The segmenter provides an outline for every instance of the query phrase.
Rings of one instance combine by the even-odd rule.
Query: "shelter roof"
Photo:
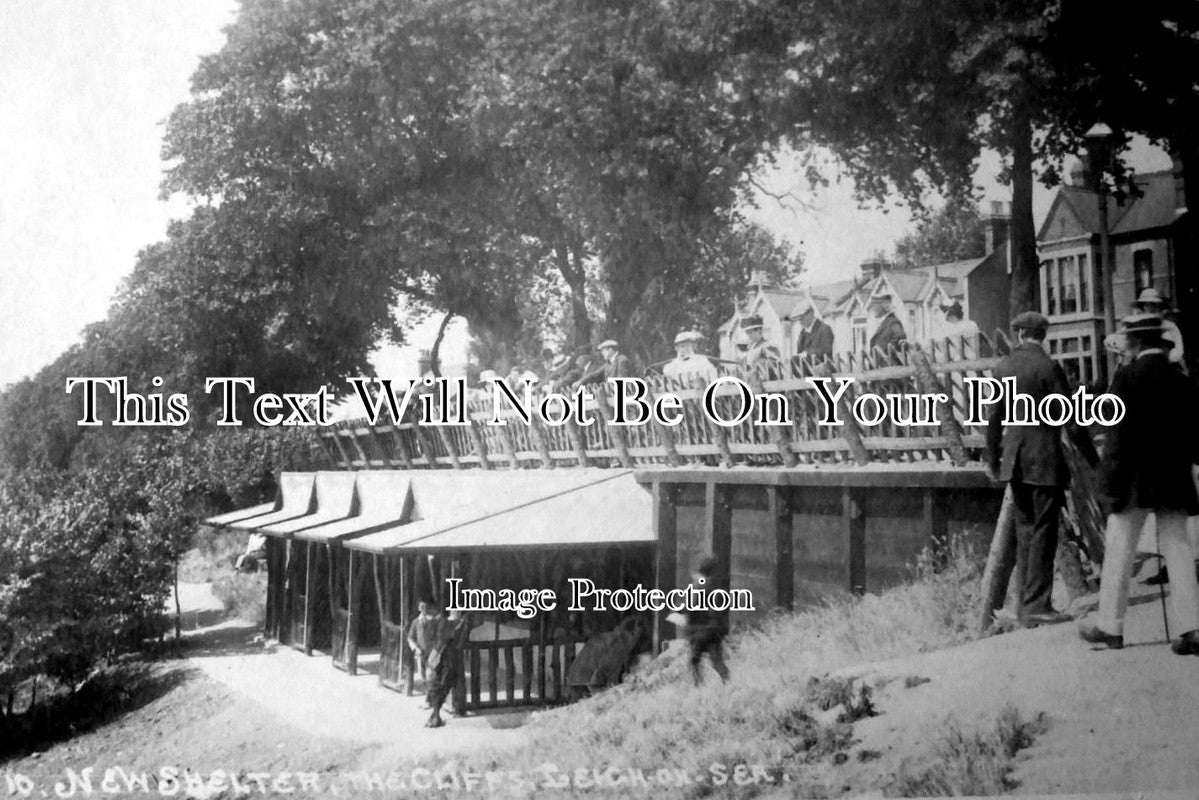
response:
[[[627,529],[635,518],[645,530],[639,535],[652,537],[647,499],[643,507],[636,503],[646,496],[627,470],[575,469],[570,470],[497,472],[472,471],[412,472],[413,520],[348,541],[347,547],[380,553],[404,550],[463,549],[482,547],[557,546],[635,541]]]

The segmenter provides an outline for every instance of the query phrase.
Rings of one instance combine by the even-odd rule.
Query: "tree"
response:
[[[310,197],[354,235],[347,258],[388,264],[392,301],[402,294],[508,337],[521,335],[521,299],[550,265],[567,287],[574,342],[591,339],[590,297],[604,296],[605,335],[626,336],[664,275],[684,276],[700,259],[704,238],[719,235],[765,145],[780,135],[780,83],[762,65],[779,55],[762,52],[759,20],[747,28],[738,2],[641,4],[502,2],[357,2],[256,0],[245,4],[222,52],[204,60],[193,82],[194,99],[171,115],[165,153],[176,161],[164,191],[248,202],[262,192]],[[591,264],[598,264],[599,291],[590,286]]]
[[[947,203],[932,216],[919,220],[915,231],[903,237],[895,243],[895,263],[902,267],[919,267],[985,256],[985,223],[975,203],[970,202]]]
[[[914,0],[892,3],[802,1],[794,64],[799,108],[810,110],[805,120],[807,132],[839,154],[865,197],[881,199],[895,188],[919,210],[929,189],[953,197],[970,197],[969,179],[981,147],[995,148],[1006,160],[1005,175],[1012,184],[1012,313],[1036,306],[1040,291],[1031,193],[1039,162],[1043,180],[1055,183],[1062,156],[1079,145],[1081,135],[1094,121],[1102,73],[1115,67],[1063,69],[1062,53],[1073,39],[1072,19],[1055,0],[1021,0],[1014,2]],[[1148,21],[1154,16],[1137,8],[1114,15],[1087,15]],[[1108,52],[1123,53],[1128,48],[1121,44]]]

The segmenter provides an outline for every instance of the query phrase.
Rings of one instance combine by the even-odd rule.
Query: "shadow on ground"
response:
[[[244,622],[232,622],[213,627],[185,633],[180,642],[178,653],[180,657],[191,658],[203,658],[248,655],[260,655],[273,653],[279,644],[263,640],[260,626]]]
[[[5,717],[0,722],[0,757],[19,757],[48,747],[117,720],[157,700],[198,674],[194,667],[142,662],[128,662],[111,666],[97,672],[73,692],[64,692],[45,698],[24,713]]]

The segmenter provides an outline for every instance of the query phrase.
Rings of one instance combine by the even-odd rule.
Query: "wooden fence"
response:
[[[844,354],[817,363],[798,359],[755,371],[722,363],[719,373],[740,378],[753,389],[755,408],[765,395],[782,395],[790,407],[788,424],[757,425],[753,416],[732,428],[716,425],[700,407],[704,386],[671,381],[659,373],[645,376],[649,401],[667,391],[683,399],[682,422],[672,427],[655,424],[612,426],[613,398],[607,383],[587,387],[594,397],[584,408],[597,421],[586,428],[569,421],[559,427],[544,423],[534,412],[531,426],[524,423],[517,410],[505,407],[498,413],[506,425],[489,425],[493,412],[491,399],[467,399],[468,425],[449,427],[422,425],[415,422],[416,402],[401,423],[370,425],[363,419],[342,422],[321,430],[330,460],[344,469],[417,468],[550,468],[568,466],[718,465],[783,466],[929,461],[960,465],[977,460],[986,434],[982,426],[965,426],[966,377],[987,375],[1011,345],[999,331],[991,339],[983,335],[866,354]],[[936,425],[910,426],[887,419],[871,428],[856,424],[848,408],[862,394],[933,393],[947,393],[951,403],[940,405]],[[854,378],[841,403],[842,426],[822,425],[824,405],[809,377]],[[716,393],[716,407],[725,418],[733,418],[741,404],[737,385],[725,382]],[[546,395],[543,387],[534,387],[534,403]]]

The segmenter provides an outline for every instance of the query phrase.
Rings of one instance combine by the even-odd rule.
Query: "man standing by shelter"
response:
[[[1054,611],[1051,602],[1059,520],[1070,475],[1059,428],[1043,423],[1028,425],[1006,424],[1002,417],[1002,402],[991,406],[986,438],[986,461],[992,480],[1008,482],[1015,509],[1015,545],[1002,554],[997,577],[999,586],[1006,586],[1014,565],[1024,565],[1023,584],[1020,588],[1021,605],[1018,612],[1021,620],[1033,625],[1064,621],[1067,617]],[[1011,322],[1018,343],[1011,353],[1000,361],[993,374],[996,379],[1015,378],[1015,391],[1031,396],[1034,408],[1048,393],[1070,394],[1063,368],[1047,354],[1043,345],[1050,322],[1041,314],[1030,311],[1020,314]],[[1088,434],[1072,421],[1065,426],[1079,450],[1092,466],[1098,457]]]
[[[1101,473],[1104,498],[1110,509],[1107,525],[1097,621],[1080,629],[1083,640],[1116,649],[1123,648],[1123,630],[1134,551],[1149,513],[1155,513],[1159,547],[1171,574],[1171,601],[1174,620],[1183,633],[1170,644],[1177,655],[1199,655],[1199,585],[1191,565],[1196,555],[1187,537],[1187,516],[1199,515],[1199,496],[1192,478],[1192,465],[1199,456],[1199,424],[1193,416],[1199,405],[1199,391],[1167,357],[1172,344],[1166,337],[1161,318],[1144,313],[1125,318],[1124,331],[1130,361],[1115,374],[1110,391],[1124,402],[1125,416],[1108,433]]]
[[[669,380],[682,383],[689,386],[694,382],[705,388],[718,377],[718,371],[709,358],[696,353],[697,344],[703,341],[703,337],[698,331],[686,330],[680,332],[675,338],[676,357],[663,366],[663,375]]]
[[[426,727],[440,727],[445,724],[440,712],[445,700],[450,697],[461,675],[461,651],[469,637],[470,627],[467,619],[459,609],[450,610],[449,617],[441,628],[438,643],[430,658],[433,674],[429,699],[431,711]]]
[[[418,615],[413,620],[407,633],[407,640],[414,654],[415,666],[422,682],[427,682],[427,661],[437,644],[439,640],[442,625],[444,621],[435,607],[427,601],[421,601],[418,605]]]

